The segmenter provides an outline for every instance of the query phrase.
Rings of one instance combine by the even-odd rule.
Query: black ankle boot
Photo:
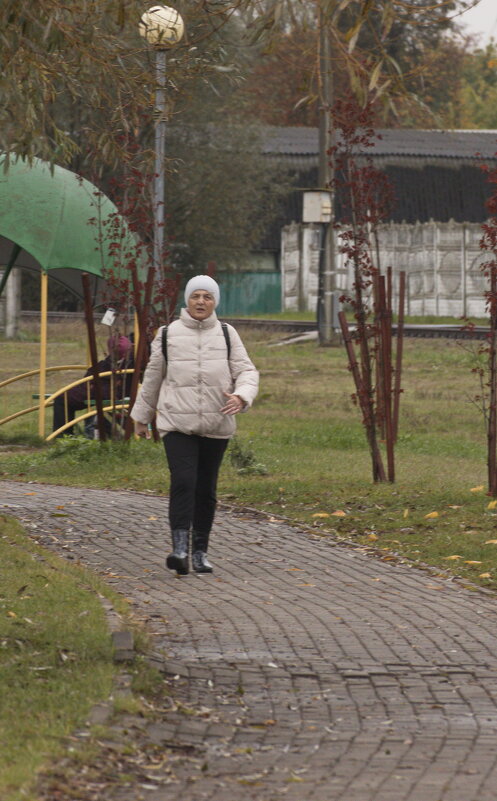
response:
[[[207,558],[207,552],[209,540],[209,534],[204,534],[194,531],[192,533],[192,567],[195,572],[200,573],[213,573],[213,568]]]
[[[187,530],[178,529],[172,531],[173,552],[167,556],[166,563],[167,567],[171,570],[176,570],[177,574],[184,575],[188,574],[189,570],[188,559],[189,537],[189,531]]]

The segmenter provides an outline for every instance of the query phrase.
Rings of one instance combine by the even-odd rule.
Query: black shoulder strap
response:
[[[167,341],[167,332],[168,326],[164,325],[162,329],[162,350],[163,356],[166,364],[166,366],[168,362]]]
[[[226,322],[221,322],[223,333],[226,342],[228,359],[229,361],[231,350],[231,345],[228,327]]]

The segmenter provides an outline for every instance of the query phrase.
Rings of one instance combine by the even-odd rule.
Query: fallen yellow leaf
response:
[[[374,533],[370,533],[368,536],[368,540],[372,541],[376,541],[380,538]]]
[[[440,514],[436,511],[435,511],[425,515],[425,518],[428,519],[437,518],[439,515]]]
[[[346,516],[346,514],[345,512],[341,510],[338,510],[334,512],[333,511],[332,516],[342,517]]]
[[[155,520],[159,519],[155,516],[152,515],[148,517],[148,520]]]
[[[311,516],[314,518],[327,518],[330,516],[329,513],[319,512],[317,513],[315,513]]]
[[[473,492],[480,492],[484,490],[484,485],[479,485],[479,486],[471,488],[470,491]]]
[[[497,500],[492,500],[494,501],[490,501],[487,506],[487,509],[495,509],[497,506]]]
[[[477,560],[465,560],[465,562],[463,563],[471,565],[482,564],[482,562]]]
[[[461,558],[463,558],[459,555],[450,555],[452,556],[444,557],[444,559],[449,560],[457,560]]]
[[[17,618],[17,614],[15,612],[11,611],[7,611],[7,615],[13,618]]]
[[[497,539],[491,539],[486,541],[485,540],[485,544],[497,544]]]
[[[408,517],[409,513],[409,509],[407,508],[405,508],[403,514],[403,518],[406,519]]]
[[[491,578],[491,574],[487,572],[481,574],[479,574],[479,578]]]

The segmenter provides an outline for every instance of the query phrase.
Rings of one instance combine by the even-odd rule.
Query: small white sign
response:
[[[112,326],[116,318],[116,311],[112,308],[108,308],[105,313],[101,321],[101,324],[109,326]]]
[[[331,199],[331,193],[327,191],[316,190],[314,191],[305,191],[303,194],[303,223],[326,223],[331,221],[332,214]]]

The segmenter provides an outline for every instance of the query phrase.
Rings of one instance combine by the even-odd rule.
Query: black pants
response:
[[[55,431],[67,422],[75,418],[75,411],[85,409],[87,405],[85,401],[73,401],[69,396],[67,400],[67,419],[66,416],[66,411],[64,399],[64,395],[60,395],[55,398],[53,405],[53,430]],[[74,429],[72,426],[57,436],[69,435],[73,434]]]
[[[209,534],[213,523],[217,499],[216,491],[219,470],[228,443],[228,439],[217,439],[169,431],[163,438],[171,478],[169,508],[169,522],[172,530],[182,529],[189,530],[191,526],[198,533]]]

